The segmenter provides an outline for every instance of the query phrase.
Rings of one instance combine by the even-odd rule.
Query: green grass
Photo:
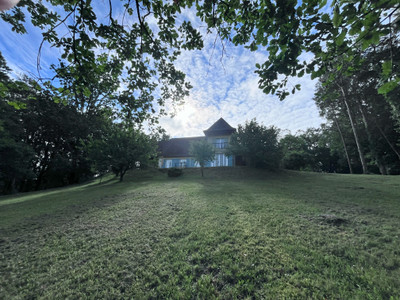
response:
[[[379,299],[400,299],[400,177],[327,174],[292,172],[271,173],[239,168],[235,169],[207,169],[202,179],[199,170],[185,170],[184,177],[170,178],[158,171],[137,171],[127,175],[123,184],[111,179],[100,184],[95,183],[9,197],[0,197],[0,299],[23,298],[134,298],[213,299],[258,298]]]

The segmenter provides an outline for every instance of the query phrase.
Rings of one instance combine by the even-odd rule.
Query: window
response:
[[[215,138],[215,142],[214,144],[215,148],[219,149],[223,149],[227,148],[227,143],[226,139],[222,138],[217,138],[216,140]]]
[[[165,165],[166,168],[172,168],[172,160],[166,160]]]
[[[180,160],[180,168],[186,168],[186,160]]]
[[[228,157],[223,154],[216,154],[215,157],[215,161],[213,162],[213,166],[217,166],[215,167],[222,166],[228,166]]]

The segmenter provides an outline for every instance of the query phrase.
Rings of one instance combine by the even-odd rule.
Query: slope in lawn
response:
[[[198,170],[185,170],[184,177],[171,179],[158,172],[138,172],[122,183],[110,180],[100,185],[92,184],[18,196],[0,198],[0,298],[22,297],[71,298],[90,296],[94,298],[191,298],[197,296],[201,298],[277,298],[367,298],[374,299],[400,297],[399,219],[400,215],[400,177],[334,175],[293,172],[272,173],[238,168],[232,169],[206,170],[204,180]]]

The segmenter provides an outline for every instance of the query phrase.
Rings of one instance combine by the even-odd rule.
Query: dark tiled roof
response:
[[[231,127],[223,118],[221,118],[216,122],[208,129],[204,131],[204,134],[207,136],[228,135],[229,135],[235,132],[235,128]]]
[[[186,138],[174,138],[167,141],[163,141],[159,142],[159,151],[161,156],[166,157],[185,157],[190,156],[189,153],[190,144],[195,141],[197,141],[205,139],[205,137],[190,137]]]

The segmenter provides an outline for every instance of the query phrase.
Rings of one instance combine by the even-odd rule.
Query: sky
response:
[[[186,74],[188,80],[193,87],[189,95],[185,99],[185,104],[174,109],[166,106],[168,113],[174,113],[174,117],[167,116],[160,119],[160,124],[171,137],[178,137],[199,136],[222,116],[233,127],[254,119],[266,126],[275,126],[281,129],[283,134],[290,133],[294,134],[299,131],[312,127],[319,127],[325,120],[319,116],[318,110],[314,102],[313,97],[316,81],[311,80],[308,76],[290,79],[288,84],[289,90],[296,84],[301,83],[301,90],[281,101],[277,96],[264,94],[258,87],[258,75],[254,73],[256,63],[264,63],[268,57],[268,53],[261,50],[252,52],[242,47],[237,47],[229,43],[223,42],[216,38],[216,34],[206,34],[205,26],[195,15],[193,10],[186,9],[181,17],[190,20],[203,35],[204,39],[204,49],[194,51],[183,51],[181,55],[176,62],[176,66]],[[15,74],[20,77],[23,73],[33,76],[38,76],[37,65],[38,52],[41,41],[41,34],[39,30],[30,26],[26,35],[20,35],[12,32],[9,25],[0,20],[0,50]],[[60,55],[59,50],[45,46],[42,49],[40,64],[42,78],[51,73],[49,70],[51,63],[55,62]],[[104,1],[93,1],[100,13]],[[302,60],[308,60],[312,58],[308,54],[303,54]]]

